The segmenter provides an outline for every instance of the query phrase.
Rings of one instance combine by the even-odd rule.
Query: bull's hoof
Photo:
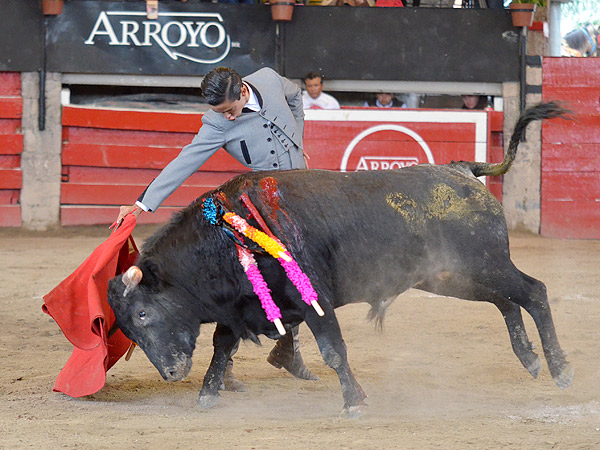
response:
[[[538,378],[541,368],[541,361],[539,357],[540,356],[538,356],[529,365],[525,366],[527,370],[534,378]]]
[[[560,389],[564,389],[570,386],[572,382],[574,375],[574,371],[571,366],[567,364],[560,372],[559,374],[553,377],[556,384]]]
[[[220,395],[202,395],[202,393],[199,397],[198,401],[198,405],[203,409],[208,409],[212,408],[217,405],[220,399]]]
[[[340,414],[340,418],[345,419],[360,419],[365,413],[366,407],[365,403],[361,405],[353,406],[349,407],[345,407]]]

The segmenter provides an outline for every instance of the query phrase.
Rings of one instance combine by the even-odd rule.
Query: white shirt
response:
[[[256,112],[260,111],[261,108],[257,98],[251,87],[246,83],[243,84],[248,88],[249,92],[249,97],[248,101],[244,106],[244,107]]]
[[[302,94],[303,105],[304,109],[340,109],[339,102],[332,96],[328,94],[323,92],[316,98],[311,97],[305,89]]]

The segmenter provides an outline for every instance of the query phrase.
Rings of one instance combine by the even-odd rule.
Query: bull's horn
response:
[[[140,268],[136,266],[132,266],[123,274],[122,280],[126,287],[125,292],[124,290],[123,296],[127,296],[127,294],[139,284],[142,278],[143,274]]]

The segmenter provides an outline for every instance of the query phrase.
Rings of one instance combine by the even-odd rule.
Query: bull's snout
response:
[[[159,370],[164,380],[170,382],[180,381],[186,378],[190,371],[192,366],[192,359],[184,355],[179,355],[175,363],[167,367],[163,367],[163,368]]]

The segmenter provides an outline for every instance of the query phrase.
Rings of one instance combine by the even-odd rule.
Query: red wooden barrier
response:
[[[61,221],[63,225],[111,223],[117,215],[119,205],[132,203],[164,166],[177,155],[181,148],[190,142],[201,124],[201,114],[146,111],[128,111],[75,107],[63,107],[63,180],[61,190]],[[420,163],[445,163],[451,160],[488,160],[488,154],[496,161],[502,159],[502,113],[460,111],[345,109],[337,111],[306,111],[305,148],[311,158],[309,167],[344,171],[391,168]],[[170,196],[156,213],[141,215],[142,222],[164,222],[172,212],[188,204],[203,193],[217,186],[235,175],[248,170],[221,149],[195,174]],[[501,180],[490,180],[487,185],[501,198]]]
[[[23,136],[21,132],[21,121],[23,104],[21,94],[21,73],[3,72],[0,76],[0,227],[13,226],[21,226],[21,209],[19,203],[20,192],[22,185],[22,179],[20,167],[23,148]]]
[[[576,112],[576,120],[568,121],[556,120],[542,126],[541,235],[566,238],[600,239],[600,146],[600,65],[595,58],[544,58],[543,67],[543,101],[558,100],[564,102],[564,106]]]

